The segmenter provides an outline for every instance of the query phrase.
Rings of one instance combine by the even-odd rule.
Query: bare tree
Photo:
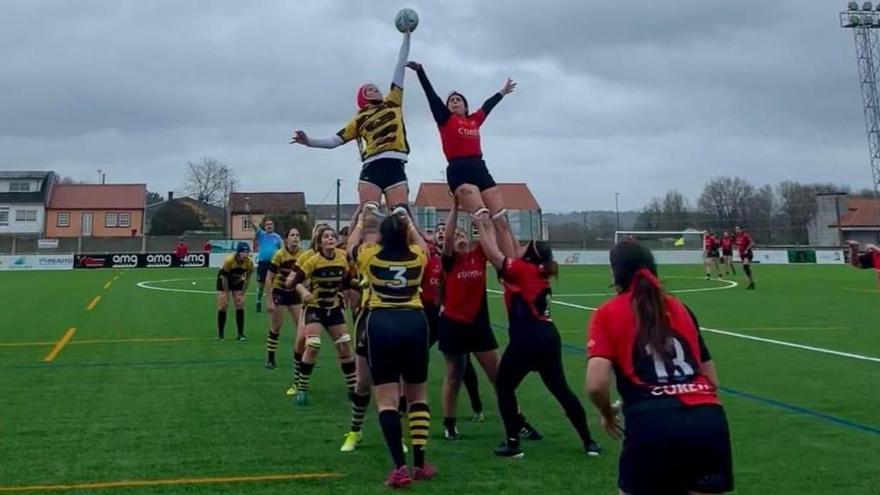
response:
[[[689,227],[690,214],[689,213],[688,202],[680,192],[676,190],[671,190],[667,192],[662,201],[662,228],[665,230],[683,230]]]
[[[237,188],[237,180],[232,169],[214,158],[204,157],[197,162],[187,162],[187,170],[185,182],[187,193],[200,201],[219,206],[224,206],[229,196]]]
[[[792,181],[784,181],[776,186],[780,204],[780,213],[785,226],[789,230],[786,242],[802,244],[808,243],[807,225],[815,216],[817,209],[816,194],[834,192],[842,189],[832,184],[823,184],[819,183],[809,184],[803,184]]]
[[[663,206],[660,198],[654,197],[649,203],[639,214],[636,221],[635,230],[644,231],[661,230],[661,225],[663,214]]]
[[[754,200],[755,190],[753,185],[738,177],[716,177],[706,184],[698,202],[699,208],[709,216],[716,223],[715,228],[730,228],[736,223],[749,224],[749,204]]]

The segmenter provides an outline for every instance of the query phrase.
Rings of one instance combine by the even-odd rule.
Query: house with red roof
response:
[[[46,219],[46,238],[81,237],[131,237],[143,235],[144,215],[146,204],[146,184],[55,184],[48,203]]]
[[[850,197],[844,193],[826,193],[817,195],[817,210],[812,222],[808,225],[809,243],[814,246],[839,246],[847,241],[852,240],[862,243],[880,244],[880,199],[872,198],[858,198]]]
[[[499,183],[498,185],[506,208],[511,228],[520,240],[543,239],[543,223],[541,207],[527,185],[523,183]],[[413,207],[414,216],[421,230],[431,232],[438,222],[445,220],[453,204],[452,196],[446,183],[438,182],[420,184]],[[465,226],[469,225],[469,218],[468,214],[462,214],[459,219],[460,225]]]

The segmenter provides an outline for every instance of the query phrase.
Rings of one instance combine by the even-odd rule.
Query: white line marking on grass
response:
[[[730,280],[711,280],[714,282],[720,282],[725,284],[721,286],[698,288],[667,290],[671,293],[683,293],[706,292],[732,289],[739,285],[736,281]],[[613,292],[606,292],[598,293],[553,294],[552,297],[590,297],[613,296],[617,294]],[[670,277],[662,277],[665,279],[678,278],[676,279],[699,280],[704,280],[701,278],[668,276]]]
[[[705,327],[701,327],[702,331],[744,339],[787,347],[850,358],[867,361],[880,363],[880,358],[838,351],[779,340],[770,339]],[[597,308],[570,303],[551,299],[551,303],[571,308],[592,311],[596,311]],[[497,294],[502,294],[500,291],[490,289],[489,292]]]
[[[189,289],[184,289],[152,286],[152,284],[157,284],[175,282],[189,282],[197,280],[215,280],[215,277],[204,278],[181,278],[157,280],[151,280],[138,282],[136,286],[144,289],[168,292],[199,294],[207,294],[212,295],[217,293],[217,290],[205,291],[207,290]]]

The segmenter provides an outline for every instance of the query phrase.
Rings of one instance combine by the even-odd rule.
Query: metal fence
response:
[[[112,253],[173,252],[181,236],[149,236],[141,237],[123,237],[105,238],[93,237],[71,238],[58,238],[58,247],[51,249],[38,249],[38,238],[33,236],[0,236],[0,254],[35,254],[72,253]],[[217,238],[217,235],[186,235],[182,237],[191,252],[200,252],[204,243],[208,240]]]

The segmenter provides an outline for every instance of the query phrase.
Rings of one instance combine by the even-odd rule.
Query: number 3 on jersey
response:
[[[388,282],[387,286],[397,288],[404,287],[407,285],[408,281],[405,275],[407,271],[407,267],[403,266],[391,266],[387,269],[393,274],[393,280]]]

